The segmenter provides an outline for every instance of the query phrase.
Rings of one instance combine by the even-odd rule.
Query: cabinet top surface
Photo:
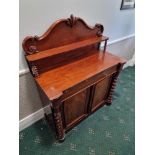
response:
[[[103,53],[102,51],[98,51],[92,55],[79,60],[65,65],[46,72],[41,74],[40,76],[35,78],[35,79],[38,84],[42,89],[48,97],[51,100],[55,99],[60,96],[61,96],[63,91],[70,88],[79,83],[103,71],[107,69],[120,63],[125,63],[125,60],[119,57],[113,55],[107,52]]]

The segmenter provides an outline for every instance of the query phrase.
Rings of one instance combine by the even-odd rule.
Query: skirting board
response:
[[[118,39],[112,40],[114,41],[110,41],[106,44],[109,45],[114,44],[118,42],[120,42],[127,39],[131,38],[135,36],[135,34],[132,34]],[[19,71],[19,76],[21,76],[29,72],[29,69],[27,68],[25,69],[23,69]],[[103,46],[102,44],[101,46]]]
[[[44,111],[45,111],[48,113],[46,114],[50,113],[48,105],[47,107],[43,107],[45,108],[40,109],[37,111],[26,117],[19,121],[19,131],[21,131],[26,128],[33,124],[39,120],[44,117]]]
[[[50,113],[48,105],[47,107],[41,109],[28,116],[23,119],[19,121],[19,131],[21,131],[26,128],[33,124],[39,120],[44,117],[44,111],[48,112],[49,113]],[[129,66],[133,66],[134,64],[134,57],[126,63],[124,68],[128,67]]]
[[[132,58],[128,61],[127,62],[123,67],[124,68],[131,66],[134,66],[135,64],[135,53]]]

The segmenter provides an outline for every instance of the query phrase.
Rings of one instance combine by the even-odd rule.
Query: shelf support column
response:
[[[107,43],[107,39],[106,41],[105,39],[104,48],[103,52],[106,52]]]

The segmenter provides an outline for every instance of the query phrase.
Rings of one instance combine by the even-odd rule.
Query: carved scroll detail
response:
[[[97,33],[95,34],[98,36],[102,36],[102,34],[104,30],[104,29],[103,25],[99,24],[96,24],[95,27],[99,29]]]
[[[68,20],[67,22],[72,28],[74,26],[77,21],[77,18],[72,15],[71,14],[70,18],[66,19]]]
[[[32,75],[33,73],[34,77],[38,77],[39,75],[38,69],[37,69],[36,65],[32,64],[31,71],[32,69]]]
[[[29,55],[39,52],[37,49],[36,44],[39,39],[39,37],[37,36],[32,37],[34,36],[32,36],[28,36],[30,37],[26,37],[23,42],[23,48],[26,53],[26,55]],[[29,43],[29,46],[27,47],[24,45],[27,43]]]
[[[33,54],[36,53],[37,49],[35,45],[34,47],[33,45],[29,47],[29,54]]]

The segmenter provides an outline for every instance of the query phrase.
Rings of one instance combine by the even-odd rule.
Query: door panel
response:
[[[83,117],[85,117],[87,112],[87,107],[88,103],[87,100],[87,96],[89,89],[88,87],[87,89],[71,97],[65,101],[64,102],[64,106],[65,122],[67,127],[68,127],[74,123],[76,122]]]
[[[102,104],[105,99],[106,99],[108,90],[109,89],[112,77],[111,75],[110,77],[108,77],[104,79],[96,84],[95,89],[93,101],[92,106],[92,110],[95,110],[98,106]]]

